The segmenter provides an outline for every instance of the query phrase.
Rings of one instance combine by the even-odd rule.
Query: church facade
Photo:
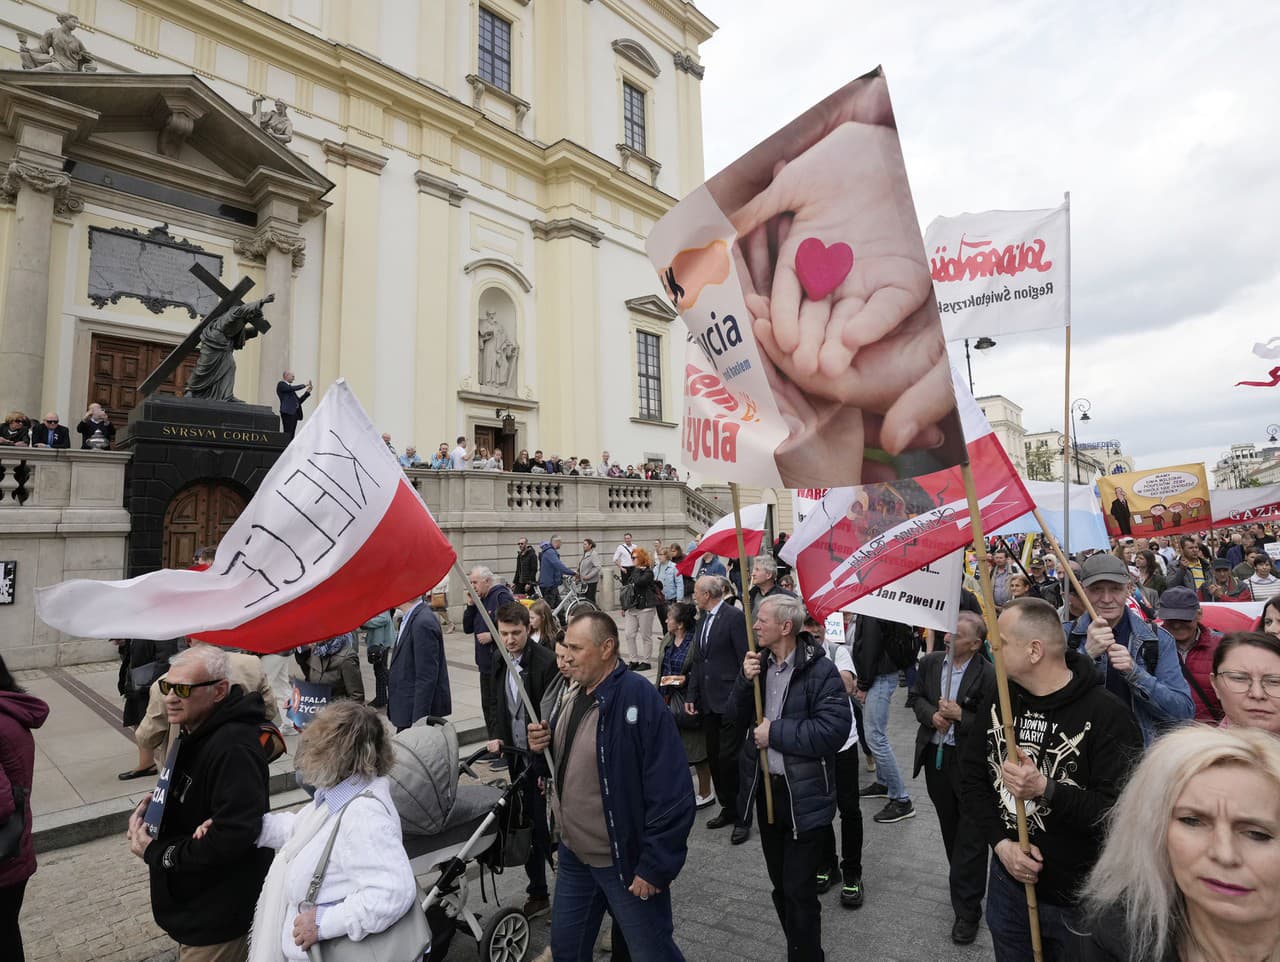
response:
[[[189,271],[197,263],[229,289],[245,276],[255,283],[246,300],[275,295],[263,311],[272,329],[237,352],[236,398],[275,406],[275,385],[285,368],[322,389],[342,376],[399,450],[413,443],[423,455],[460,435],[510,457],[523,447],[596,460],[603,448],[625,462],[678,461],[683,327],[665,302],[642,247],[650,227],[678,198],[703,180],[698,49],[716,27],[685,0],[376,0],[353,4],[316,0],[72,0],[70,12],[41,2],[0,7],[0,408],[76,421],[95,400],[121,425],[138,402],[137,387],[218,298]],[[163,390],[181,392],[194,358],[173,372]]]

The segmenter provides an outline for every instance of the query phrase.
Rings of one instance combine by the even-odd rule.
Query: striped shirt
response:
[[[1265,578],[1260,578],[1255,574],[1249,578],[1247,582],[1251,589],[1255,601],[1266,601],[1280,593],[1280,578],[1273,576]]]

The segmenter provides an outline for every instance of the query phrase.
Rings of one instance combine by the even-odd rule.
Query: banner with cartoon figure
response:
[[[794,488],[896,481],[954,467],[962,460],[964,448],[933,287],[909,187],[885,77],[878,69],[841,89],[739,158],[672,209],[652,230],[646,248],[668,298],[687,324],[682,443],[685,464],[696,473],[745,484]]]
[[[1069,212],[1066,204],[1054,209],[1022,211],[990,211],[935,218],[926,231],[926,248],[945,335],[948,340],[1009,334],[1068,325],[1069,319]]]
[[[1150,537],[1205,530],[1210,526],[1210,496],[1204,464],[1185,464],[1149,470],[1127,472],[1099,477],[1097,484],[1109,535],[1117,537]]]

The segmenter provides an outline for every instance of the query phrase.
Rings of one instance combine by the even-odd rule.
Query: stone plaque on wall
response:
[[[95,306],[102,307],[108,303],[117,304],[122,297],[136,298],[152,313],[158,314],[169,307],[183,307],[192,319],[207,315],[218,303],[218,296],[189,272],[193,264],[200,263],[216,277],[222,272],[222,256],[205,253],[202,248],[168,233],[167,224],[145,231],[89,227],[89,256],[88,298]]]

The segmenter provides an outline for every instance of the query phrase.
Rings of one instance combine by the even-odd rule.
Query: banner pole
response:
[[[1064,331],[1065,351],[1064,376],[1064,435],[1063,458],[1064,509],[1064,540],[1066,553],[1070,553],[1069,511],[1070,503],[1070,485],[1068,455],[1072,440],[1070,429],[1071,315],[1071,234],[1070,191],[1063,193],[1067,216],[1066,237],[1067,241],[1066,258],[1067,297],[1066,302],[1066,323]]]
[[[743,605],[749,651],[754,653],[758,650],[754,632],[749,593],[747,582],[749,571],[747,564],[744,535],[741,518],[740,491],[737,482],[730,482],[737,541],[740,577],[744,585],[741,598]],[[753,680],[756,726],[763,722],[763,701],[760,675]],[[761,777],[765,790],[766,816],[768,824],[774,824],[774,811],[771,778]],[[762,747],[759,751],[761,771],[765,777],[768,773],[767,756],[767,749]]]
[[[455,553],[453,568],[460,576],[471,600],[484,622],[493,639],[493,643],[506,664],[509,677],[515,677],[517,690],[529,719],[540,719],[539,710],[533,704],[528,695],[520,673],[516,668],[513,658],[502,642],[500,634],[496,626],[479,595],[471,584]],[[549,745],[542,753],[547,763],[549,770],[545,777],[549,787],[554,787],[554,777],[556,769],[551,747]]]
[[[995,607],[993,591],[975,485],[971,466],[967,456],[961,466],[969,511],[970,522],[982,589],[986,603],[983,607],[993,661],[996,673],[998,698],[1003,724],[1007,758],[1016,765],[1020,763],[1021,753],[1016,742],[1009,687]],[[1037,895],[1034,883],[1025,883],[1025,889],[1034,962],[1044,962],[1038,915]],[[1022,852],[1030,854],[1030,846],[1025,803],[1016,798],[1014,807],[1017,826],[1018,843]]]
[[[1052,550],[1065,571],[1070,587],[1074,589],[1080,598],[1092,621],[1098,621],[1098,616],[1095,609],[1084,590],[1063,551],[1037,507],[1033,509],[1033,514]]]

